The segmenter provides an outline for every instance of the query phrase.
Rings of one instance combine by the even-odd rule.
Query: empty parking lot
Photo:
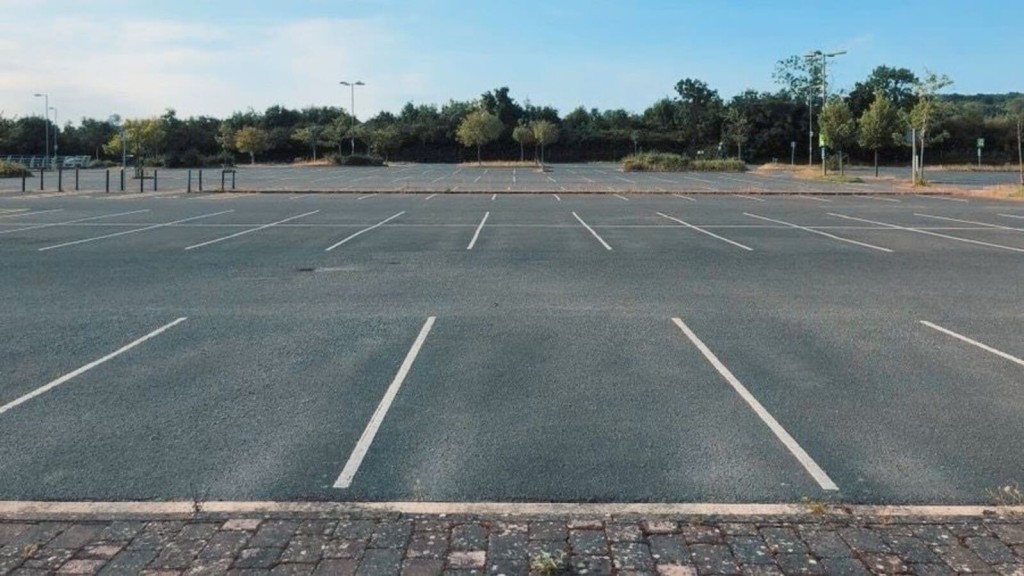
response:
[[[698,194],[516,194],[489,188],[477,194],[380,194],[370,185],[354,194],[54,195],[0,196],[0,259],[4,263],[0,415],[0,499],[277,499],[503,501],[797,501],[803,498],[864,502],[947,503],[987,502],[987,491],[1020,480],[1024,403],[1024,313],[1024,204],[913,196]]]

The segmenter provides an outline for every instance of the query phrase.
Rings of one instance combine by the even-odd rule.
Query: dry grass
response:
[[[925,166],[929,170],[945,171],[964,172],[1018,172],[1020,167],[1016,164],[1007,164],[995,165],[983,164],[979,166],[976,164],[957,164],[953,165],[945,165]]]
[[[979,198],[996,199],[1018,201],[1024,201],[1024,186],[1018,185],[997,185],[978,189],[973,189],[966,192],[963,195],[975,198]]]
[[[461,167],[474,167],[497,168],[539,168],[539,163],[532,161],[484,161],[479,163],[475,161],[463,162],[457,165]]]

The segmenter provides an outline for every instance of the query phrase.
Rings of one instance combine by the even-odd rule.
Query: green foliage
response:
[[[902,124],[898,110],[889,99],[881,88],[875,90],[873,101],[860,118],[858,130],[858,143],[861,147],[874,151],[874,157],[875,175],[878,176],[878,150],[900,144],[902,140],[900,129]]]
[[[520,146],[520,161],[524,161],[524,147],[526,146],[533,145],[536,141],[533,131],[530,127],[524,124],[521,124],[512,131],[512,137]]]
[[[311,125],[297,129],[292,135],[291,138],[296,141],[300,142],[312,148],[312,158],[315,162],[317,158],[317,147],[326,143],[324,136],[324,127],[317,125]]]
[[[460,143],[468,147],[477,147],[477,161],[481,161],[480,147],[497,139],[505,128],[498,117],[485,110],[477,110],[467,115],[459,125],[456,136]]]
[[[164,120],[160,118],[148,118],[146,119],[129,119],[124,121],[120,131],[116,133],[104,147],[104,151],[111,156],[120,157],[122,153],[122,133],[125,139],[127,151],[140,160],[149,155],[157,155],[166,135]]]
[[[252,126],[246,126],[236,133],[234,139],[234,147],[240,152],[250,154],[251,165],[255,163],[255,156],[264,152],[269,148],[269,138],[268,134],[265,130]]]
[[[364,155],[360,155],[341,156],[334,156],[334,163],[340,166],[361,167],[384,166],[385,162],[384,158],[378,156]]]
[[[680,154],[655,152],[646,152],[628,156],[622,160],[622,170],[628,172],[674,172],[693,171],[716,172],[743,172],[747,169],[745,163],[737,159],[704,159],[692,160],[688,157]]]
[[[535,142],[540,145],[541,151],[540,161],[543,165],[545,158],[545,147],[558,141],[560,135],[558,126],[553,122],[545,120],[531,122],[530,126]]]
[[[742,161],[742,147],[749,139],[752,127],[746,115],[736,107],[728,108],[726,115],[724,135],[727,140],[737,145],[738,149],[737,158]]]
[[[917,98],[917,102],[908,116],[910,126],[916,130],[919,147],[918,151],[920,158],[921,173],[917,176],[918,180],[924,181],[923,170],[926,144],[942,142],[948,134],[934,128],[948,112],[949,108],[945,103],[938,100],[937,96],[940,91],[953,84],[952,80],[948,76],[925,69],[925,76],[915,86],[915,94]]]
[[[7,162],[0,160],[0,178],[19,178],[23,176],[28,177],[33,175],[30,171],[20,164]]]
[[[851,111],[847,103],[840,99],[832,99],[825,105],[819,117],[819,129],[823,140],[828,148],[839,152],[839,165],[841,173],[843,169],[842,153],[855,143],[857,135],[857,127]]]

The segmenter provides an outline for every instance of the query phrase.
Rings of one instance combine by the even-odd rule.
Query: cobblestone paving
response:
[[[95,519],[30,521],[0,520],[0,576],[48,574],[101,574],[203,575],[226,574],[350,575],[653,574],[666,576],[754,574],[936,574],[979,573],[1024,576],[1024,518],[999,516],[952,519],[857,517],[836,515],[789,517],[708,517],[660,518],[610,517],[419,516],[379,515],[240,517],[197,516],[187,520],[109,520]]]

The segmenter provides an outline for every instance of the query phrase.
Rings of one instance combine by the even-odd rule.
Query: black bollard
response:
[[[40,170],[40,191],[42,191],[45,189],[44,186],[44,170],[42,167]]]
[[[139,193],[144,193],[144,183],[145,179],[144,174],[144,170],[140,170],[138,173],[139,185]]]
[[[26,192],[26,180],[27,172],[23,172],[22,174],[21,183],[21,192]]]
[[[63,192],[62,183],[62,167],[58,167],[58,192]]]
[[[234,170],[232,170],[232,174],[231,189],[234,190],[235,190],[235,179],[236,171]]]
[[[108,168],[105,172],[105,192],[109,194],[110,188],[110,171]]]
[[[79,191],[79,171],[80,171],[78,167],[76,167],[75,170],[75,191]]]
[[[221,184],[220,188],[221,192],[225,192],[225,172],[223,169],[221,172]]]
[[[157,191],[158,187],[158,170],[154,168],[153,181],[153,192]]]
[[[120,172],[120,191],[125,191],[125,170],[123,167]]]
[[[192,187],[192,170],[190,169],[188,170],[187,179],[187,189],[186,193],[191,193]]]
[[[199,169],[198,174],[198,191],[201,192],[203,191],[203,173],[202,169]]]

